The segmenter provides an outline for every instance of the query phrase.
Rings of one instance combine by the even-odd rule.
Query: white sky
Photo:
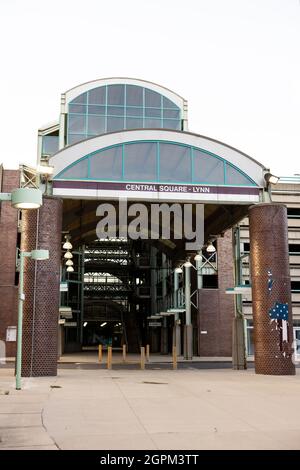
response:
[[[169,88],[185,97],[189,103],[189,129],[194,132],[218,139],[245,152],[271,168],[272,173],[283,175],[300,174],[300,141],[299,137],[300,91],[300,0],[294,0],[39,0],[0,0],[1,78],[1,160],[7,168],[16,167],[19,162],[35,165],[36,159],[37,128],[43,124],[59,118],[60,93],[78,84],[98,78],[114,76],[125,76],[150,80]]]

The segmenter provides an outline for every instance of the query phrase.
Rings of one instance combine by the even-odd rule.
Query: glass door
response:
[[[295,351],[294,352],[295,356],[295,360],[298,362],[300,362],[300,327],[295,327],[293,328],[294,342],[294,347]]]

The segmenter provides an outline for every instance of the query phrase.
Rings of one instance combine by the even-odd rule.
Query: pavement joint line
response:
[[[119,384],[118,381],[113,382],[115,383],[123,397],[125,401],[134,415],[136,419],[144,430],[146,435],[147,435],[153,444],[155,448],[155,449],[159,450],[156,443],[152,437],[149,433],[145,426],[133,408],[127,397],[124,393]]]
[[[45,424],[44,419],[44,405],[43,407],[40,414],[42,426],[44,429],[46,433],[53,442],[53,443],[57,449],[57,450],[61,450],[58,444],[55,440],[54,438],[49,432]],[[49,388],[48,399],[53,395],[55,389],[51,387]],[[59,379],[59,378],[57,375],[54,381],[55,385]]]
[[[16,426],[0,426],[0,430],[12,429],[27,428],[38,428],[42,426],[40,425],[20,425]]]

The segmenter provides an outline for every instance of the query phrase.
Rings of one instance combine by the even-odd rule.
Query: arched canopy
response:
[[[91,153],[74,162],[58,174],[55,179],[105,181],[148,182],[193,184],[191,183],[245,186],[256,186],[255,182],[237,167],[223,158],[203,149],[189,145],[171,141],[147,140],[149,141],[136,141],[117,144]]]

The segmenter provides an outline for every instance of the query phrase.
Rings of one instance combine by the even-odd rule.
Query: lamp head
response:
[[[63,245],[63,249],[70,250],[73,248],[73,247],[70,241],[70,236],[66,235],[65,237],[66,239],[65,243]]]
[[[180,274],[182,274],[183,271],[181,267],[177,267],[176,269],[175,267],[175,273]]]
[[[32,250],[31,253],[31,258],[34,260],[45,260],[49,259],[49,250],[39,249],[35,250]]]
[[[74,270],[73,266],[68,266],[67,268],[67,272],[74,272]]]
[[[74,263],[73,262],[71,259],[68,259],[66,262],[66,266],[73,266]]]
[[[216,252],[216,249],[211,241],[210,240],[207,244],[206,250],[208,253],[212,253]]]
[[[43,175],[48,176],[52,175],[54,171],[54,167],[52,166],[46,165],[42,165],[42,164],[38,166],[37,169],[38,172]]]
[[[192,262],[191,264],[189,257],[183,265],[185,268],[189,268],[192,267]]]
[[[278,177],[274,175],[269,172],[267,172],[266,174],[265,172],[264,178],[268,185],[269,184],[277,184],[279,180],[279,177]]]
[[[39,189],[33,188],[19,188],[11,192],[11,200],[12,206],[18,209],[38,209],[42,204],[42,193]]]
[[[67,259],[72,259],[73,258],[73,254],[69,251],[68,251],[64,254],[64,258]]]

